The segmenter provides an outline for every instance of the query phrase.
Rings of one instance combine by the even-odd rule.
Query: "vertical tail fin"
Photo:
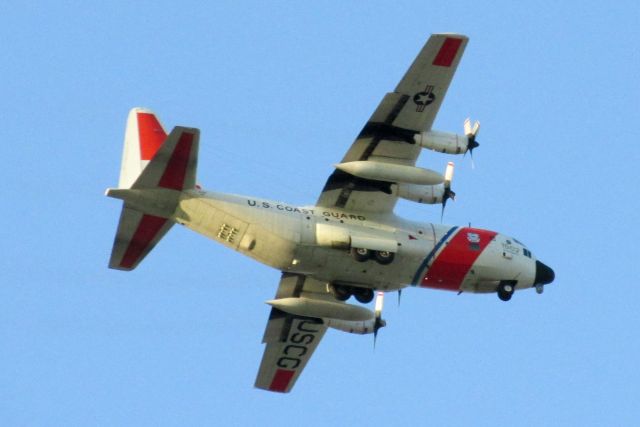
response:
[[[131,185],[132,189],[156,189],[160,188],[181,191],[195,188],[199,134],[199,129],[176,126],[166,138],[160,147],[139,175]]]
[[[172,217],[179,202],[181,191],[195,188],[199,134],[199,130],[194,128],[176,127],[167,135],[156,116],[151,111],[135,107],[129,114],[126,133],[119,188],[107,190],[107,195],[124,201],[109,264],[110,269],[131,270],[135,268],[162,238],[174,224]]]
[[[152,111],[144,108],[133,108],[129,113],[126,130],[119,183],[119,188],[131,188],[136,179],[137,179],[165,140],[167,135],[158,118]]]

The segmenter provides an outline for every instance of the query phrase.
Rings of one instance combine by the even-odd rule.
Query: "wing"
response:
[[[431,36],[393,92],[387,93],[346,154],[342,162],[373,160],[403,165],[414,166],[422,148],[414,142],[414,135],[430,129],[455,72],[468,40],[466,36],[454,34],[436,34]],[[318,206],[343,209],[349,211],[380,213],[392,212],[397,200],[393,184],[389,182],[358,178],[348,173],[336,169],[329,178],[317,203]]]
[[[267,344],[255,383],[255,387],[271,391],[286,393],[290,391],[309,360],[327,329],[327,327],[321,319],[291,315],[272,307],[262,342]],[[309,298],[328,299],[332,297],[327,293],[325,283],[304,276],[283,272],[275,299],[303,296]]]

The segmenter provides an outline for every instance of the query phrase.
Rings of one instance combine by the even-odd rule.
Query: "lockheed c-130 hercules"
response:
[[[471,293],[494,293],[507,302],[515,291],[535,287],[539,294],[554,278],[554,271],[536,258],[527,247],[512,237],[484,229],[409,221],[393,214],[398,197],[420,203],[445,205],[455,195],[451,188],[453,164],[449,162],[444,175],[414,165],[423,148],[450,154],[465,154],[477,147],[478,123],[465,122],[463,135],[433,131],[431,127],[469,39],[458,34],[433,34],[393,92],[388,92],[327,181],[315,205],[299,207],[264,199],[205,191],[196,182],[199,129],[177,126],[167,135],[155,114],[148,109],[134,108],[128,118],[119,184],[105,194],[124,201],[109,266],[121,270],[133,270],[176,222],[282,272],[275,298],[266,302],[272,307],[263,338],[266,347],[255,384],[260,389],[289,393],[328,327],[356,334],[376,334],[385,323],[381,316],[384,293],[411,286]],[[345,302],[351,297],[366,305],[376,297],[374,310]]]

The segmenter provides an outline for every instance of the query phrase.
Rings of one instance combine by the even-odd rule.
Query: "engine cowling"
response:
[[[370,161],[354,161],[337,164],[334,166],[338,169],[360,178],[389,182],[395,182],[410,183],[422,185],[434,185],[443,182],[444,177],[434,171],[418,167],[377,161]]]
[[[469,147],[469,136],[436,131],[432,131],[424,132],[415,135],[414,139],[417,144],[424,148],[439,152],[451,154],[465,154]]]
[[[347,321],[335,319],[324,319],[326,326],[348,333],[364,335],[365,334],[370,334],[374,333],[376,326],[376,319],[371,319],[363,321]]]
[[[426,204],[437,204],[442,203],[445,192],[445,188],[444,184],[424,186],[423,185],[405,184],[399,184],[397,192],[398,197],[419,203]]]

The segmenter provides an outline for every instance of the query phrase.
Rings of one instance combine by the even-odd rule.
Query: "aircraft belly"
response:
[[[348,249],[337,249],[308,245],[300,245],[296,250],[294,264],[286,271],[309,275],[319,280],[330,282],[341,282],[378,289],[393,290],[404,287],[410,283],[420,261],[419,257],[409,252],[399,250],[393,262],[388,265],[382,265],[373,260],[359,262],[355,260]]]

